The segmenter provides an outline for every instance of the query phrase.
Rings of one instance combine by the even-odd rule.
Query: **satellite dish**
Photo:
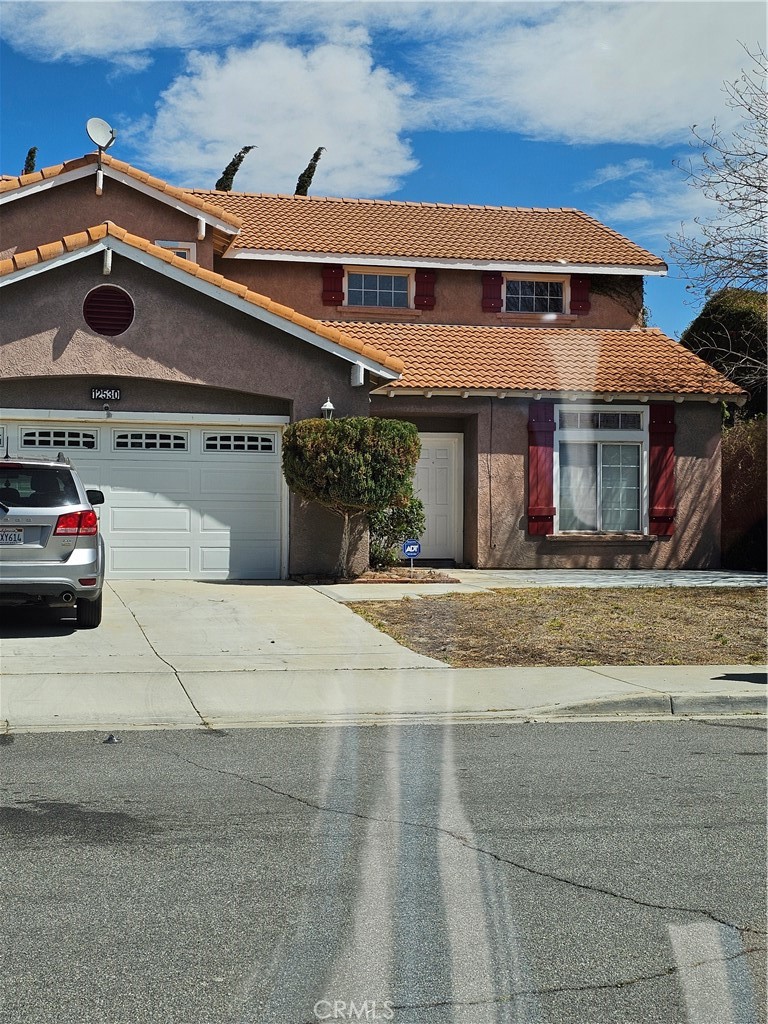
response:
[[[93,143],[101,150],[106,150],[114,143],[117,133],[106,121],[100,118],[95,117],[89,119],[86,124],[86,132]]]

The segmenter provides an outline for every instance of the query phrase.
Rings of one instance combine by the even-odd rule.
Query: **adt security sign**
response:
[[[403,542],[402,548],[404,556],[411,559],[411,560],[419,556],[421,552],[421,544],[416,540],[411,539]]]

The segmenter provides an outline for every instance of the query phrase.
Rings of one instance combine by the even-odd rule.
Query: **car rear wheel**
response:
[[[102,616],[102,596],[101,594],[94,600],[78,599],[76,605],[76,619],[78,627],[85,628],[95,628],[100,624]]]

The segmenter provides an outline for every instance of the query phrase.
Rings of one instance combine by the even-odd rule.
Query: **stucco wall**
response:
[[[162,202],[105,176],[102,196],[95,195],[95,170],[91,175],[4,204],[0,209],[0,250],[26,251],[109,220],[130,232],[150,241],[188,241],[196,244],[196,262],[210,270],[213,265],[213,246],[211,229],[208,225],[205,239],[197,242],[197,218],[183,213]]]
[[[46,272],[4,289],[4,313],[0,330],[0,375],[4,388],[2,401],[5,408],[38,407],[47,403],[49,408],[99,408],[84,395],[83,380],[123,382],[126,394],[138,408],[159,411],[241,411],[233,407],[254,402],[253,413],[290,410],[292,420],[319,415],[321,404],[330,396],[339,415],[368,415],[368,390],[350,386],[350,363],[123,258],[115,257],[110,278],[102,277],[102,258],[96,256]],[[330,571],[335,563],[341,524],[317,507],[291,501],[290,572]],[[136,314],[133,324],[122,336],[111,339],[90,332],[82,317],[82,300],[91,288],[106,281],[126,289],[135,300]],[[363,568],[368,556],[363,537],[354,553],[355,568]],[[218,388],[203,400],[199,397],[205,387]],[[224,408],[209,409],[220,400]]]
[[[527,488],[528,402],[512,400],[398,397],[391,399],[373,396],[371,414],[398,417],[415,423],[423,432],[442,428],[431,425],[451,416],[464,432],[464,562],[481,568],[717,568],[720,562],[720,406],[688,402],[676,406],[676,531],[672,536],[620,542],[593,539],[582,541],[530,536],[527,532]]]
[[[216,271],[255,290],[317,319],[328,320],[361,319],[360,311],[346,311],[344,307],[324,306],[321,299],[322,285],[321,264],[218,258],[214,259]],[[484,312],[481,307],[482,291],[482,276],[481,271],[437,270],[435,288],[436,303],[434,310],[410,311],[404,316],[405,322],[468,324],[499,326],[509,322],[508,316]],[[559,324],[566,327],[628,329],[638,325],[642,301],[642,279],[617,277],[614,281],[622,283],[628,288],[628,295],[621,301],[614,297],[596,292],[591,295],[591,311],[587,314],[565,319]],[[396,319],[402,315],[395,310],[391,317],[386,309],[371,314],[371,319]],[[523,320],[519,317],[514,321],[518,326],[527,323],[537,324],[535,320]],[[550,322],[548,326],[559,326]]]

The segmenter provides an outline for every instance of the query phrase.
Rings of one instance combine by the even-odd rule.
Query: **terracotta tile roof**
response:
[[[249,289],[244,285],[229,280],[173,253],[110,222],[67,236],[56,242],[40,246],[34,250],[15,254],[11,258],[0,260],[0,278],[88,246],[110,236],[151,255],[194,277],[242,299],[342,347],[377,363],[396,373],[402,372],[403,364],[398,357],[380,348],[370,340],[351,337],[332,323],[322,323]]]
[[[244,227],[233,243],[233,250],[250,249],[285,252],[498,262],[593,264],[616,267],[640,267],[663,271],[667,265],[659,258],[579,210],[449,205],[445,204],[193,190],[194,195],[205,198],[240,218]]]
[[[125,162],[117,160],[106,153],[102,153],[102,164],[176,200],[182,202],[204,214],[214,217],[236,228],[240,228],[241,222],[237,216],[212,202],[188,191],[169,184]],[[98,157],[96,153],[90,153],[78,158],[25,175],[0,180],[0,195],[37,182],[56,177],[92,164],[96,164]]]
[[[531,328],[355,322],[344,322],[345,333],[382,349],[406,363],[402,379],[384,386],[388,389],[481,389],[558,392],[738,395],[745,393],[688,350],[656,329],[622,331],[568,328]]]

